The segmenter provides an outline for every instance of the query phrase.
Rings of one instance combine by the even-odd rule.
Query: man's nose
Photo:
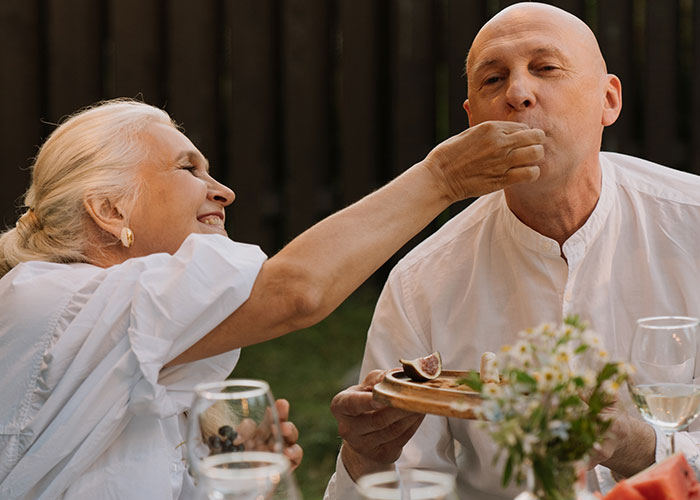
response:
[[[535,95],[533,89],[533,84],[530,80],[529,75],[512,74],[509,79],[506,90],[506,101],[509,107],[516,111],[522,111],[533,106],[536,102]]]

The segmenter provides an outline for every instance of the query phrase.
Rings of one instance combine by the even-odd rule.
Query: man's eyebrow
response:
[[[568,59],[563,52],[553,45],[547,45],[545,46],[539,47],[529,52],[529,57],[553,56],[567,63]],[[474,69],[474,74],[477,74],[493,66],[497,66],[501,63],[501,59],[490,59],[478,62]]]
[[[568,62],[568,59],[563,52],[556,47],[557,46],[549,45],[548,46],[540,47],[531,52],[533,56],[553,56],[563,61],[564,62]]]
[[[178,155],[176,159],[176,163],[180,163],[184,160],[186,160],[190,163],[197,163],[198,161],[203,163],[206,171],[209,172],[209,163],[207,159],[202,155],[194,151],[183,151]]]

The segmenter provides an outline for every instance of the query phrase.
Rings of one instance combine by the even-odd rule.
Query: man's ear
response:
[[[467,114],[470,125],[471,127],[472,119],[471,112],[470,108],[469,99],[466,99],[463,103],[463,107]]]
[[[85,198],[83,202],[84,207],[97,226],[119,239],[122,229],[125,225],[125,218],[118,204],[113,204],[110,200],[102,198]]]
[[[617,120],[622,108],[622,87],[619,79],[616,75],[609,74],[607,77],[607,83],[602,118],[602,125],[607,126],[611,125]]]

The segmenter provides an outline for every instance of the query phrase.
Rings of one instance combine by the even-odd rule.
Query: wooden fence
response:
[[[230,231],[236,240],[257,242],[270,253],[318,219],[356,200],[423,157],[438,141],[468,126],[461,104],[467,94],[462,65],[472,38],[487,18],[510,2],[459,0],[0,0],[0,120],[3,180],[0,184],[0,215],[4,224],[13,224],[35,149],[64,115],[100,99],[117,96],[138,96],[169,111],[211,162],[214,175],[237,191],[237,201],[229,211]],[[624,85],[624,110],[621,119],[605,133],[605,148],[640,156],[700,174],[700,0],[564,0],[551,2],[585,19],[597,34],[610,70],[620,76]]]

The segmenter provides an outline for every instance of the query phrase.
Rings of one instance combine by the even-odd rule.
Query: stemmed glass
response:
[[[674,433],[687,428],[700,412],[700,385],[696,385],[695,376],[698,341],[698,326],[700,322],[697,318],[678,316],[646,317],[638,320],[636,330],[630,347],[629,362],[633,366],[633,371],[628,380],[628,385],[633,401],[646,421],[671,437],[671,455],[675,452]]]
[[[213,500],[262,499],[299,500],[300,496],[293,477],[288,459],[282,454],[283,444],[279,418],[273,397],[268,384],[262,380],[232,379],[224,381],[202,384],[195,386],[195,400],[190,412],[187,439],[187,451],[189,463],[201,497]]]
[[[454,476],[444,473],[429,470],[411,469],[399,469],[399,470],[374,473],[359,477],[357,484],[362,500],[457,500],[455,489],[455,480]]]

